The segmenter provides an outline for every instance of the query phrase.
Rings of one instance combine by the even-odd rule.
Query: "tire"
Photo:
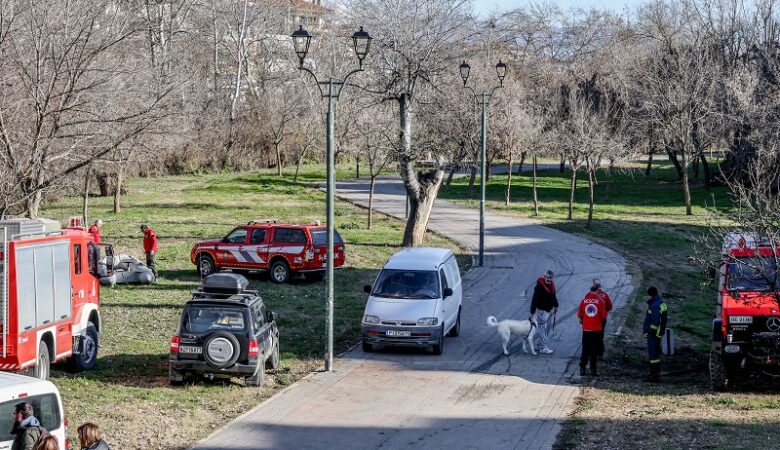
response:
[[[258,362],[258,368],[254,375],[245,378],[245,385],[254,387],[262,386],[264,382],[265,374],[265,369],[264,364]]]
[[[181,373],[170,368],[169,369],[169,381],[171,386],[182,386],[184,383],[184,377]]]
[[[368,343],[365,341],[363,341],[362,344],[362,348],[363,352],[368,353],[370,353],[374,351],[374,348],[372,344]]]
[[[275,260],[271,265],[269,269],[270,280],[275,283],[280,284],[285,283],[289,280],[290,276],[290,269],[288,265],[285,261],[281,260]]]
[[[89,322],[84,335],[81,339],[82,341],[82,350],[81,354],[71,356],[71,367],[74,372],[83,372],[92,368],[95,366],[97,360],[99,345],[99,337],[96,326],[91,322]]]
[[[444,338],[445,336],[444,325],[442,324],[440,335],[438,343],[432,346],[432,351],[434,355],[440,355],[443,353],[444,345]]]
[[[280,356],[280,352],[278,344],[278,339],[276,339],[277,344],[275,345],[270,357],[266,361],[264,366],[268,369],[275,369],[279,366]]]
[[[206,254],[202,254],[198,256],[197,263],[197,270],[202,279],[209,275],[218,271],[212,257]]]
[[[448,335],[452,337],[458,337],[460,333],[461,323],[461,308],[459,307],[455,325],[451,328]]]
[[[216,332],[205,341],[203,349],[203,355],[208,365],[214,368],[219,369],[231,366],[236,362],[240,355],[240,345],[237,339],[233,334],[225,332]]]
[[[31,371],[31,376],[43,380],[48,380],[50,372],[51,361],[50,352],[47,344],[43,341],[39,342],[38,357],[35,365]]]
[[[304,278],[308,281],[313,282],[317,282],[323,280],[325,276],[325,272],[323,271],[317,271],[315,272],[308,272],[304,273]]]
[[[721,357],[718,353],[713,350],[710,351],[709,365],[710,379],[713,390],[718,391],[725,391],[729,386],[729,382],[726,369]]]

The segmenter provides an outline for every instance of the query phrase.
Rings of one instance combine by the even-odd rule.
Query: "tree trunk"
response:
[[[283,176],[282,167],[282,158],[279,143],[275,142],[274,142],[274,147],[276,156],[277,174],[280,178],[281,177]]]
[[[573,206],[575,201],[575,197],[577,177],[577,172],[576,167],[572,166],[571,169],[571,175],[570,196],[568,206],[568,212],[567,219],[572,221],[573,217]]]
[[[457,169],[457,166],[453,166],[450,170],[446,180],[445,186],[448,187],[450,186],[455,173],[456,173]]]
[[[712,177],[712,173],[711,168],[708,162],[704,153],[701,153],[700,156],[701,163],[703,168],[705,188],[709,190],[711,186]]]
[[[591,229],[592,225],[593,212],[594,206],[594,174],[592,169],[588,169],[588,175],[589,197],[589,206],[588,217],[586,225],[586,229]]]
[[[523,168],[527,155],[527,151],[523,151],[520,155],[520,160],[518,166],[517,174],[521,176],[522,176]],[[510,170],[512,170],[512,167],[510,163]]]
[[[37,191],[28,198],[26,203],[27,215],[30,219],[34,219],[38,217],[39,210],[42,198],[42,191]]]
[[[645,171],[645,175],[646,177],[650,177],[652,168],[654,152],[655,148],[653,147],[652,147],[649,153],[648,159]]]
[[[686,154],[683,150],[681,153],[682,179],[683,189],[686,211],[686,215],[692,215],[692,211],[690,191],[689,185],[688,170],[688,164]]]
[[[355,157],[356,165],[356,178],[359,179],[360,177],[360,160],[358,156]]]
[[[121,192],[124,176],[124,166],[120,163],[117,169],[116,179],[116,183],[114,187],[113,198],[113,211],[116,215],[121,212]]]
[[[613,182],[612,172],[614,165],[614,161],[610,159],[610,163],[605,171],[606,177],[607,178],[606,185],[604,191],[604,201],[607,202],[609,198],[611,186]],[[594,183],[598,184],[597,183],[597,178],[595,178],[595,170],[594,172]]]
[[[560,163],[559,171],[560,173],[564,173],[565,167],[565,161],[566,163],[565,155],[562,154],[561,156]]]
[[[539,208],[537,192],[537,158],[534,154],[532,164],[532,188],[533,194],[534,212],[534,216],[538,216],[539,212]]]
[[[370,178],[370,185],[368,205],[367,229],[372,229],[373,200],[376,176],[372,174]]]
[[[88,223],[88,205],[90,185],[92,168],[92,164],[89,164],[86,171],[85,178],[83,193],[82,213],[83,223],[86,224]]]
[[[507,172],[507,177],[505,193],[505,205],[508,206],[511,201],[511,188],[513,160],[513,153],[510,151],[508,163],[509,165],[509,169]]]
[[[699,178],[699,160],[698,155],[694,155],[692,163],[692,167],[694,179],[698,180]]]
[[[667,152],[669,159],[674,165],[678,175],[678,180],[682,180],[684,176],[683,173],[684,169],[679,160],[677,156],[677,152],[671,149],[667,145]],[[685,177],[687,180],[687,173]],[[687,170],[687,166],[685,169]]]
[[[477,170],[476,166],[471,166],[470,169],[470,173],[468,189],[468,198],[474,198],[474,193],[475,181]]]
[[[418,175],[419,189],[419,196],[416,198],[410,196],[409,216],[404,235],[403,246],[419,246],[423,244],[429,218],[435,200],[443,177],[443,171],[440,169],[433,172],[421,173]]]

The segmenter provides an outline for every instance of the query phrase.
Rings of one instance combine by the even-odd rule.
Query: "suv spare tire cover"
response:
[[[216,332],[207,338],[205,342],[203,355],[206,361],[211,367],[221,369],[233,365],[239,358],[241,351],[239,343],[237,339],[233,334],[226,332]]]

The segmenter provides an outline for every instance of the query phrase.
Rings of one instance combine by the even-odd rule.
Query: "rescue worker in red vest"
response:
[[[605,310],[607,314],[612,311],[613,305],[610,296],[603,290],[600,279],[595,278],[597,279],[593,279],[592,286],[598,289],[594,292],[603,300],[605,306]],[[604,343],[604,334],[606,327],[606,315],[605,317],[605,322],[603,326],[602,330],[600,334],[600,344],[598,354],[598,358],[603,358],[605,348]]]
[[[578,307],[577,316],[582,326],[582,352],[580,360],[580,375],[584,376],[589,362],[591,375],[598,376],[598,371],[597,364],[599,351],[602,344],[603,328],[606,321],[607,315],[606,305],[603,299],[597,294],[598,288],[592,285],[589,293],[585,296]]]
[[[144,234],[143,243],[144,251],[146,258],[146,264],[153,273],[155,277],[156,282],[159,278],[156,265],[156,255],[158,248],[158,239],[155,231],[147,225],[141,225],[141,229]]]
[[[93,235],[93,239],[96,244],[102,244],[101,235],[101,228],[103,223],[101,219],[97,219],[89,229],[88,232]]]
[[[550,323],[559,305],[556,294],[556,288],[553,279],[553,271],[547,271],[545,275],[537,280],[531,302],[530,313],[535,319],[537,326],[537,331],[536,335],[539,339],[539,343],[541,347],[540,352],[547,354],[554,353],[548,344],[548,335],[550,328]]]
[[[650,287],[647,291],[647,301],[648,307],[644,321],[643,328],[644,335],[647,339],[647,347],[650,370],[649,376],[645,380],[652,382],[660,382],[661,342],[661,338],[665,333],[667,322],[667,305],[661,297],[656,287]]]

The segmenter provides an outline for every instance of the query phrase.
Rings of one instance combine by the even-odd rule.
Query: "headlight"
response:
[[[420,326],[434,326],[438,324],[438,318],[434,317],[427,317],[425,318],[421,318],[417,321],[417,325]]]
[[[378,316],[370,315],[364,315],[363,319],[363,323],[370,324],[377,324],[380,322],[380,318]]]

